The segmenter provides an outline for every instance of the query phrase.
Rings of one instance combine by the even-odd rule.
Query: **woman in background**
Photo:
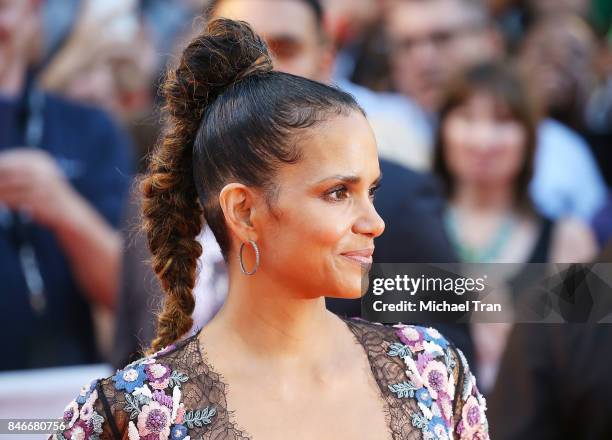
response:
[[[538,118],[537,107],[526,86],[510,68],[500,65],[487,64],[474,67],[456,79],[449,88],[441,112],[433,167],[443,181],[448,199],[446,222],[448,233],[462,261],[473,263],[562,263],[590,261],[596,255],[596,245],[593,235],[586,225],[573,218],[566,218],[555,222],[537,213],[529,197],[528,187],[532,176]],[[472,329],[477,350],[479,378],[483,389],[488,390],[494,383],[498,362],[509,326],[505,324],[474,324]],[[519,265],[506,265],[508,282],[518,275]]]
[[[164,90],[169,118],[166,132],[151,161],[150,170],[142,182],[144,223],[152,256],[152,265],[168,297],[158,320],[158,333],[148,356],[86,386],[64,412],[65,429],[54,438],[205,439],[381,439],[488,438],[485,404],[461,352],[435,329],[402,325],[390,327],[339,317],[325,310],[325,297],[358,298],[362,293],[362,282],[371,264],[375,238],[383,232],[384,224],[373,207],[373,194],[381,179],[374,137],[362,111],[350,95],[320,83],[273,70],[265,43],[245,23],[219,18],[187,46],[177,68],[169,74]],[[214,234],[228,265],[229,293],[223,307],[205,327],[191,334],[196,261],[203,249],[196,239],[205,221]]]

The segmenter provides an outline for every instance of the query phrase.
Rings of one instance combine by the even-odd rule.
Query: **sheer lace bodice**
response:
[[[158,439],[251,440],[250,436],[237,425],[232,411],[228,410],[226,397],[228,384],[209,362],[198,338],[199,332],[154,354],[136,361],[109,377],[96,380],[82,388],[81,392],[67,407],[63,417],[67,429],[53,435],[57,439]],[[356,319],[344,319],[346,324],[366,353],[381,396],[384,402],[389,431],[393,440],[460,438],[479,439],[488,438],[484,400],[478,391],[474,379],[461,352],[434,329],[414,326],[385,326]],[[381,433],[381,438],[388,438],[388,434]]]

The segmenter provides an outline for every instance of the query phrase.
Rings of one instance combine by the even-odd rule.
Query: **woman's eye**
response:
[[[347,194],[347,188],[343,187],[341,188],[337,188],[328,193],[329,198],[330,198],[335,201],[342,200],[346,198]]]
[[[380,187],[380,185],[376,185],[376,186],[370,188],[369,193],[370,197],[373,199],[375,198],[375,194],[376,192]]]
[[[326,197],[334,201],[340,201],[345,199],[349,197],[348,188],[344,187],[340,187],[342,188],[337,188],[327,193]],[[378,184],[377,186],[371,187],[368,191],[369,198],[373,200],[376,192],[380,186]]]

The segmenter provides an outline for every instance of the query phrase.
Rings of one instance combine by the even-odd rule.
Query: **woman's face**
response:
[[[491,95],[483,92],[474,94],[465,102],[451,111],[443,122],[442,131],[444,155],[450,174],[457,184],[467,184],[481,186],[513,185],[516,178],[524,164],[526,153],[527,132],[524,126],[511,115],[509,108]]]
[[[363,264],[370,262],[375,240],[384,231],[384,222],[374,209],[372,198],[380,176],[375,138],[367,121],[360,113],[353,112],[347,116],[337,116],[308,130],[298,143],[304,156],[298,163],[281,167],[277,179],[279,190],[272,212],[260,223],[259,244],[262,256],[259,271],[266,271],[267,275],[283,284],[291,292],[299,292],[300,297],[309,298],[324,296],[354,298],[362,295],[362,278],[366,271]]]

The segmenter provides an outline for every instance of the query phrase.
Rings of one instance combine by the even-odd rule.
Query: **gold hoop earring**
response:
[[[239,256],[239,260],[241,271],[246,275],[253,275],[256,271],[259,265],[260,261],[260,254],[258,246],[254,240],[249,239],[248,241],[254,249],[256,256],[256,260],[254,268],[250,272],[246,270],[244,265],[243,258],[243,249],[246,243],[243,242],[240,247]]]

